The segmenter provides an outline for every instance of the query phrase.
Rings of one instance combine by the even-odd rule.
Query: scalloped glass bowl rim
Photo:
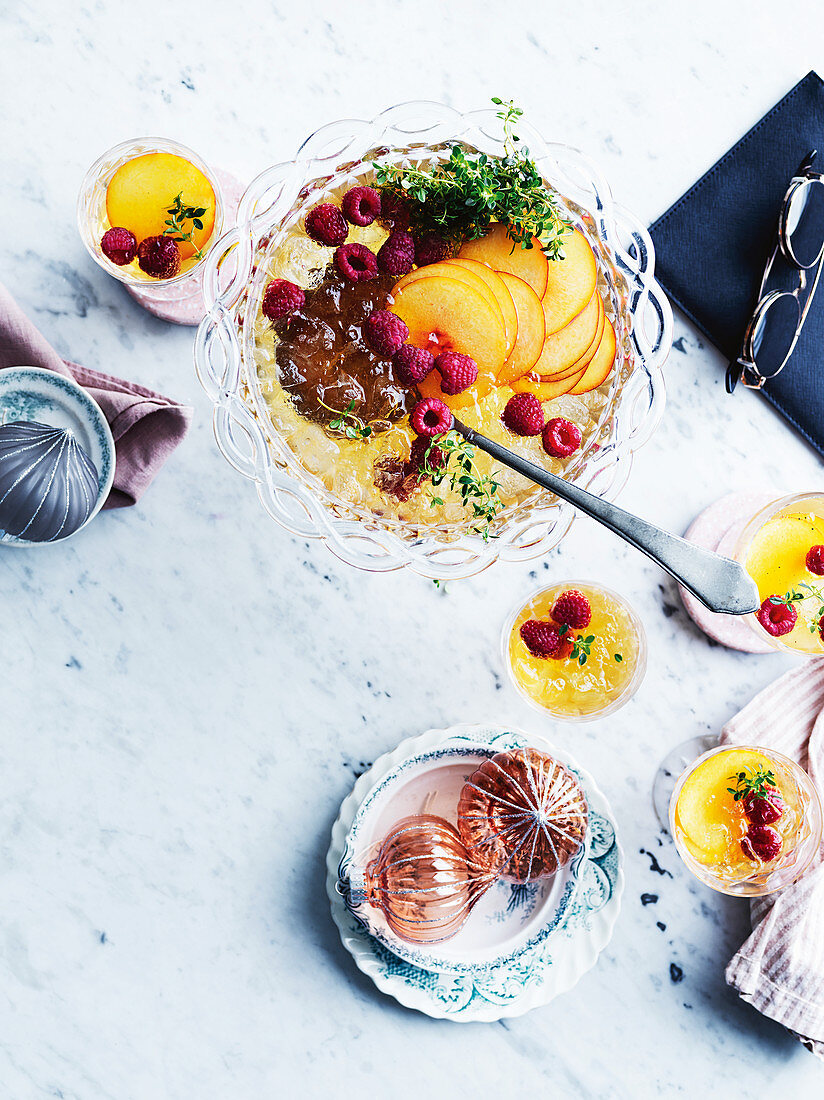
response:
[[[253,369],[252,338],[253,312],[266,278],[265,264],[251,270],[263,250],[275,249],[286,232],[318,194],[310,185],[320,179],[327,188],[359,171],[366,160],[379,153],[392,116],[421,104],[399,104],[369,123],[341,121],[320,129],[303,143],[296,162],[284,162],[258,175],[241,202],[238,229],[224,235],[225,248],[215,248],[205,275],[206,295],[215,301],[198,333],[195,358],[202,383],[218,405],[225,397],[209,379],[209,340],[221,310],[236,322],[242,304],[246,305],[240,347],[239,381],[247,388],[267,451],[267,462],[288,473],[293,495],[307,494],[337,518],[312,534],[325,540],[335,555],[360,567],[382,571],[407,565],[428,576],[470,576],[502,557],[527,558],[548,551],[565,536],[573,519],[573,509],[539,489],[525,501],[509,505],[496,521],[497,530],[508,536],[485,543],[467,530],[468,522],[439,523],[427,529],[407,521],[381,517],[335,495],[302,465],[272,424]],[[660,368],[671,341],[671,313],[652,276],[654,252],[642,226],[646,256],[638,258],[637,226],[628,214],[623,228],[635,242],[636,257],[629,256],[620,243],[609,187],[581,155],[566,146],[545,143],[530,127],[524,127],[542,146],[538,167],[548,160],[562,173],[561,154],[577,158],[576,171],[586,165],[598,215],[569,194],[576,186],[557,187],[579,226],[586,232],[599,258],[599,275],[616,319],[622,321],[619,368],[614,373],[606,405],[584,451],[567,475],[591,487],[607,478],[600,495],[613,497],[628,477],[632,452],[649,439],[663,412],[664,391]],[[335,523],[359,524],[366,540],[378,529],[395,542],[395,560],[355,561],[346,553],[346,540],[332,529]],[[460,114],[453,112],[447,121],[458,129],[434,141],[414,143],[415,130],[403,131],[407,143],[390,147],[402,156],[411,145],[433,153],[454,139],[473,144],[467,130],[482,120],[495,119],[494,110]],[[637,334],[638,316],[651,300],[659,322],[658,342],[642,351]],[[219,277],[221,261],[240,244],[251,250],[248,264],[239,263],[229,285],[221,291]],[[342,134],[350,140],[332,153],[300,161],[301,154],[325,135],[331,139]],[[281,190],[266,210],[256,213],[274,175],[292,168],[292,183],[281,181]],[[623,416],[619,380],[628,357],[634,362],[622,388],[641,375]],[[452,551],[459,556],[467,546],[472,552],[471,560],[444,564],[442,557]],[[441,561],[426,555],[426,564],[414,553],[428,543]],[[272,517],[284,522],[267,503],[258,469],[256,473],[261,499]],[[223,447],[216,419],[215,431],[226,458],[240,469]],[[365,136],[351,131],[355,125],[372,127]],[[642,418],[634,423],[638,404],[645,404]],[[324,160],[335,160],[334,169],[323,172]],[[481,130],[487,141],[501,143]],[[629,264],[619,262],[617,248]],[[540,527],[541,537],[530,537]]]

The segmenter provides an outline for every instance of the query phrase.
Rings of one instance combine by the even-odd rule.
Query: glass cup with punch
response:
[[[87,251],[100,267],[123,284],[137,302],[166,319],[188,324],[198,323],[203,314],[202,283],[204,260],[224,229],[225,213],[224,199],[217,175],[195,152],[180,143],[163,138],[147,137],[122,142],[100,156],[87,172],[80,189],[77,206],[78,227]]]
[[[667,827],[685,864],[703,883],[720,892],[737,896],[763,896],[798,881],[818,852],[822,833],[821,799],[811,779],[799,765],[779,752],[759,746],[724,745],[704,753],[679,777],[670,800]]]

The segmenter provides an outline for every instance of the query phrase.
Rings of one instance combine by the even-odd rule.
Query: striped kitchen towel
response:
[[[766,1016],[787,1026],[811,1052],[824,1059],[824,844],[817,861],[798,882],[770,896],[751,900],[752,933],[727,966],[726,981],[748,1002]],[[820,791],[824,794],[824,659],[814,659],[790,671],[760,693],[723,727],[721,743],[760,745],[780,752],[798,762],[808,773]]]

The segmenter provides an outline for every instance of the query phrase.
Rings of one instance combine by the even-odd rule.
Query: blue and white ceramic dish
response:
[[[398,937],[390,928],[381,910],[365,903],[352,911],[362,921],[370,933],[399,957],[425,970],[478,975],[528,952],[561,927],[576,894],[588,844],[588,833],[583,846],[571,861],[550,878],[524,885],[500,878],[480,897],[459,932],[446,941],[421,945],[412,944]],[[436,814],[457,825],[456,810],[461,790],[474,771],[502,749],[498,744],[477,744],[472,738],[457,734],[428,751],[409,756],[378,781],[361,804],[347,836],[338,874],[343,890],[351,872],[364,869],[393,825],[401,818],[424,812]]]
[[[401,744],[394,752],[380,758],[358,781],[340,809],[327,858],[327,890],[342,942],[363,972],[369,975],[379,988],[407,1006],[433,1016],[462,1022],[495,1020],[524,1013],[572,987],[593,964],[611,936],[623,888],[622,855],[608,803],[590,776],[560,751],[540,738],[520,731],[496,727],[467,725],[432,731]],[[377,831],[384,827],[386,804],[379,792],[392,789],[392,774],[414,774],[413,761],[461,748],[472,755],[483,749],[488,754],[530,745],[550,753],[575,771],[585,790],[590,810],[587,844],[575,873],[576,890],[563,906],[562,916],[544,936],[534,927],[524,942],[498,964],[438,969],[416,965],[389,947],[384,936],[375,937],[345,905],[339,889],[339,873],[353,854],[347,843],[356,819],[373,818]],[[510,891],[511,910],[504,913],[501,924],[511,929],[534,900],[513,884],[499,884]],[[475,926],[475,937],[484,941],[490,926],[483,920]],[[440,813],[438,804],[426,808]]]
[[[57,428],[70,430],[95,467],[98,477],[96,500],[81,530],[93,519],[107,498],[113,482],[116,460],[114,443],[108,423],[99,407],[86,391],[70,378],[46,369],[32,366],[20,366],[0,369],[0,423],[19,421],[37,422]],[[35,542],[0,531],[0,546],[28,547],[50,545],[50,542]],[[64,541],[67,536],[52,541]]]

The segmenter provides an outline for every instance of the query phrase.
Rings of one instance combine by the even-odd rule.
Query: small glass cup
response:
[[[698,757],[681,775],[673,791],[669,807],[669,830],[682,860],[697,878],[716,891],[733,896],[750,897],[768,895],[800,879],[818,852],[822,835],[822,806],[820,796],[810,777],[797,763],[780,753],[760,746],[742,746],[729,744],[716,747]],[[685,833],[678,822],[677,809],[680,796],[686,782],[703,763],[718,755],[736,750],[753,751],[769,759],[785,804],[785,814],[775,825],[781,833],[784,846],[778,856],[758,870],[742,857],[741,865],[729,866],[704,864],[690,851]]]
[[[762,601],[772,595],[784,596],[791,587],[806,597],[794,603],[799,617],[792,631],[782,636],[772,636],[760,623],[754,613],[744,618],[761,641],[778,650],[809,656],[824,656],[824,643],[817,627],[817,611],[824,606],[824,579],[807,572],[799,559],[798,568],[791,571],[799,577],[777,576],[776,582],[784,591],[767,591],[763,579],[756,575],[753,579],[758,583]],[[765,526],[777,517],[807,514],[821,521],[820,543],[824,545],[824,493],[799,493],[780,497],[761,509],[746,522],[736,541],[733,556],[750,572],[749,563],[754,542]],[[821,599],[808,589],[797,587],[803,582],[821,590]],[[811,546],[819,542],[817,534],[811,531]],[[811,631],[811,624],[817,628]]]
[[[626,704],[638,690],[646,672],[647,644],[643,624],[631,606],[618,594],[602,585],[586,581],[573,580],[558,583],[536,591],[528,600],[519,602],[507,618],[502,633],[502,658],[510,680],[525,700],[544,714],[566,721],[587,721],[607,716]],[[560,659],[531,657],[519,635],[521,622],[529,618],[547,619],[551,608],[559,595],[570,589],[580,590],[588,598],[593,609],[593,620],[586,629],[569,631],[570,637],[595,635],[594,650],[583,665],[571,657]],[[536,690],[543,672],[555,682],[566,681],[572,694],[565,703],[562,688],[553,694],[559,696],[555,701],[543,691],[531,692],[524,676],[519,676],[515,663],[519,659],[522,671],[531,675]],[[593,670],[598,662],[612,683],[611,689],[599,690],[596,684],[586,691],[573,687],[593,679]],[[599,625],[605,613],[609,615],[611,627],[610,636],[617,633],[617,640],[606,645],[599,633]]]
[[[209,251],[223,234],[225,207],[220,185],[213,170],[191,149],[175,141],[154,137],[143,137],[122,142],[101,155],[88,170],[81,185],[77,203],[77,217],[80,234],[86,249],[98,265],[125,285],[136,298],[145,302],[159,304],[185,301],[200,294],[204,262]],[[185,261],[180,272],[171,279],[155,279],[133,265],[118,266],[106,257],[100,246],[102,236],[110,226],[106,211],[107,188],[116,171],[124,164],[138,157],[154,153],[169,153],[190,161],[207,179],[215,194],[215,215],[213,229],[208,239],[201,247],[201,257]]]

